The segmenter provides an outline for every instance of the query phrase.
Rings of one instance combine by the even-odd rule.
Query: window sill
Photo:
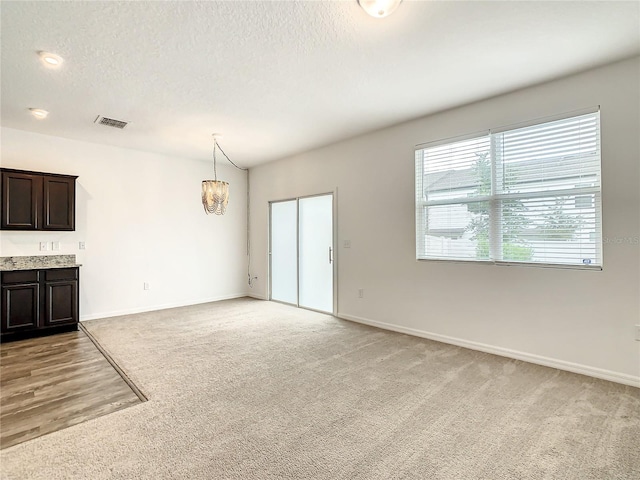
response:
[[[534,267],[541,268],[564,269],[573,270],[596,271],[602,271],[603,267],[600,265],[580,265],[535,263],[481,260],[452,259],[434,258],[417,258],[416,262],[426,262],[449,263],[481,265],[487,265],[503,267]]]

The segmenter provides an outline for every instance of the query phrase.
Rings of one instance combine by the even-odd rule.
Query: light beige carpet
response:
[[[148,402],[1,451],[2,478],[11,479],[403,479],[599,479],[640,479],[640,390],[608,382],[395,333],[388,332],[273,303],[243,299],[88,322],[86,326],[149,398]]]

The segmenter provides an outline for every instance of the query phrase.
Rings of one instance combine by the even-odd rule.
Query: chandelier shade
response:
[[[388,16],[394,12],[398,7],[402,0],[358,0],[359,5],[370,15],[375,18],[383,18]]]
[[[225,213],[229,198],[229,183],[227,182],[216,180],[202,180],[202,203],[206,214],[211,214],[222,215]]]

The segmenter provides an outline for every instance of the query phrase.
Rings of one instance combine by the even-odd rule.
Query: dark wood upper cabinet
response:
[[[75,230],[75,183],[77,176],[64,175],[6,169],[0,169],[2,177],[2,208],[0,225],[2,229],[13,230],[45,230],[70,231]]]
[[[3,229],[36,230],[39,223],[38,214],[40,210],[39,202],[41,201],[42,181],[42,177],[30,174],[16,172],[2,171],[2,220],[1,225]]]
[[[75,181],[76,177],[63,177],[43,176],[43,229],[48,230],[75,230]]]

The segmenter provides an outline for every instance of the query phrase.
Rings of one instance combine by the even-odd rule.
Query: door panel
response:
[[[2,285],[2,322],[1,329],[3,333],[12,332],[27,329],[33,329],[38,327],[40,314],[39,297],[39,284],[28,284]]]
[[[70,178],[48,177],[44,176],[44,196],[43,200],[44,210],[44,218],[43,229],[62,230],[75,230],[74,212],[75,198],[75,178]]]
[[[271,255],[271,299],[297,305],[298,288],[297,259],[297,200],[280,202],[271,203],[271,237],[270,241]]]
[[[78,284],[77,280],[69,280],[67,281],[47,282],[45,288],[45,317],[44,322],[46,326],[51,326],[66,323],[76,323],[78,320],[77,300]]]
[[[33,230],[38,228],[40,221],[38,213],[42,194],[42,182],[41,177],[34,175],[10,172],[2,172],[2,179],[3,183],[2,190],[3,199],[2,201],[3,207],[1,224],[3,229],[8,229]]]
[[[333,313],[333,214],[332,195],[316,196],[299,199],[299,305],[306,308]]]

